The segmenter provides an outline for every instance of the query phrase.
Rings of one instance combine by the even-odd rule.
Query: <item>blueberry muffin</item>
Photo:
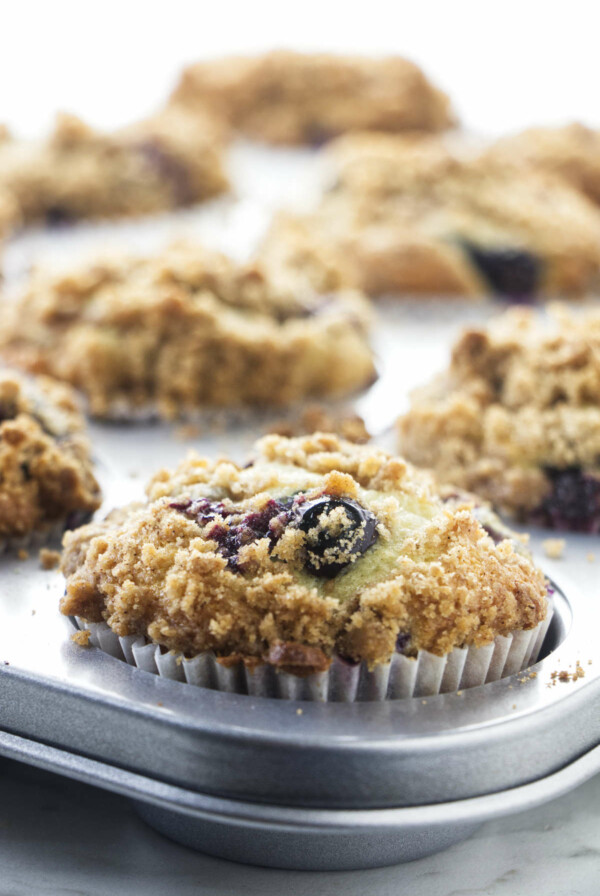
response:
[[[212,650],[223,664],[266,665],[299,676],[325,672],[342,657],[348,668],[358,663],[371,670],[390,665],[394,657],[414,658],[424,651],[439,659],[454,651],[491,645],[498,636],[534,631],[547,615],[546,580],[529,557],[508,539],[492,540],[478,520],[471,505],[453,496],[444,501],[436,491],[430,476],[374,447],[354,445],[328,433],[310,436],[290,439],[271,434],[256,444],[254,460],[243,468],[227,460],[190,456],[173,471],[160,471],[148,485],[146,502],[126,507],[65,537],[63,560],[66,588],[60,610],[93,624],[103,621],[121,637],[140,636],[189,658]]]
[[[401,449],[408,458],[433,469],[439,480],[475,491],[518,518],[553,528],[587,532],[600,532],[600,313],[596,310],[575,316],[557,305],[545,319],[526,309],[513,309],[484,328],[468,329],[454,346],[450,369],[413,395],[412,407],[399,423]]]
[[[589,198],[594,204],[600,204],[600,132],[578,123],[574,123],[561,127],[544,127],[531,128],[517,134],[500,139],[490,147],[487,154],[491,158],[498,159],[507,164],[525,164],[551,173],[560,177]]]
[[[73,384],[85,394],[92,414],[99,417],[132,417],[157,414],[169,420],[209,407],[284,406],[304,398],[347,395],[372,383],[376,374],[368,339],[370,311],[363,297],[352,291],[318,294],[314,290],[277,288],[256,265],[238,265],[223,255],[206,251],[197,245],[180,243],[149,257],[113,257],[64,274],[37,273],[20,299],[7,308],[0,329],[0,354],[29,371],[46,373]]]
[[[236,57],[198,63],[185,70],[171,98],[171,106],[196,112],[208,109],[248,136],[277,144],[318,144],[347,131],[362,130],[436,132],[455,124],[447,96],[432,85],[416,65],[399,57],[372,59],[361,57],[275,51],[259,57]]]
[[[171,110],[111,134],[97,132],[72,115],[59,115],[54,132],[44,141],[30,143],[5,136],[0,143],[0,194],[8,193],[18,208],[21,224],[40,221],[52,224],[81,218],[141,215],[193,204],[216,195],[228,187],[222,164],[222,130],[210,116],[190,116]]]
[[[314,213],[303,216],[281,215],[268,232],[259,254],[265,263],[281,270],[287,265],[312,277],[317,282],[337,277],[341,283],[355,285],[374,295],[386,293],[479,296],[491,294],[522,300],[545,294],[581,294],[597,285],[600,269],[600,213],[587,199],[557,177],[480,157],[435,138],[412,138],[365,134],[343,137],[328,149],[333,184]]]
[[[70,388],[45,377],[32,378],[4,369],[0,371],[0,544],[3,550],[14,543],[24,545],[28,539],[41,538],[65,527],[71,527],[85,520],[100,504],[99,487],[93,475],[90,446],[84,433],[84,421],[79,411],[75,396]]]

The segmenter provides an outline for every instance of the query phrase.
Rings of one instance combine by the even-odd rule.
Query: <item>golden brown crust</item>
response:
[[[84,423],[73,393],[69,388],[45,378],[30,380],[18,374],[4,370],[0,374],[0,538],[18,537],[47,529],[74,514],[86,517],[99,506],[99,488],[92,472],[91,448],[83,432]]]
[[[380,59],[275,51],[259,57],[236,57],[195,64],[184,71],[171,99],[171,106],[196,111],[208,108],[216,115],[222,115],[231,125],[250,136],[269,142],[287,144],[320,143],[346,131],[359,130],[404,131],[441,131],[455,124],[448,97],[430,83],[417,65],[398,57]]]
[[[505,164],[525,164],[560,177],[585,195],[596,204],[600,204],[600,132],[578,123],[573,123],[562,127],[552,128],[531,128],[512,136],[502,138],[489,148],[486,155]]]
[[[455,345],[450,369],[431,384],[415,392],[411,409],[399,422],[401,446],[407,457],[433,469],[439,479],[477,492],[511,513],[521,515],[534,511],[551,489],[551,470],[583,469],[595,477],[599,472],[600,444],[600,315],[595,309],[582,315],[569,315],[564,307],[553,306],[549,320],[543,321],[533,310],[509,310],[487,328],[468,329]]]
[[[314,282],[331,282],[357,286],[370,294],[393,293],[478,296],[494,290],[470,247],[488,252],[509,250],[529,253],[540,270],[532,290],[544,294],[577,294],[593,288],[600,275],[600,214],[590,202],[564,182],[549,175],[475,155],[460,147],[451,147],[439,138],[412,138],[359,133],[341,138],[328,149],[336,180],[314,213],[304,216],[282,216],[275,221],[262,246],[260,257],[276,270],[291,268],[305,273]]]
[[[58,117],[54,132],[44,141],[32,144],[10,138],[0,143],[0,194],[6,192],[18,209],[18,216],[11,215],[15,223],[27,224],[33,221],[45,220],[50,222],[92,217],[109,217],[147,214],[192,204],[224,192],[228,185],[222,166],[222,130],[210,116],[189,116],[172,109],[156,116],[110,134],[96,132],[74,116],[63,114]]]
[[[267,658],[272,654],[287,667],[316,666],[317,653],[310,653],[310,662],[280,648],[283,642],[321,651],[328,659],[336,652],[372,665],[390,660],[400,633],[409,635],[411,653],[423,648],[443,656],[457,646],[489,643],[497,635],[534,627],[546,614],[545,576],[507,540],[495,546],[466,504],[443,502],[435,492],[430,477],[374,447],[352,445],[332,435],[317,434],[295,440],[270,435],[257,443],[254,463],[248,467],[191,456],[173,472],[161,471],[148,486],[148,503],[121,510],[104,522],[91,524],[65,538],[63,568],[68,584],[61,611],[93,621],[104,620],[120,635],[141,633],[160,644],[190,656],[211,648],[219,655]],[[339,539],[337,548],[348,551],[342,568],[325,577],[308,563],[320,526]],[[358,506],[378,526],[368,547],[350,544],[346,510]],[[318,501],[330,508],[314,529],[301,523]]]
[[[206,407],[257,405],[281,406],[309,397],[347,394],[372,383],[375,373],[367,336],[371,316],[365,300],[355,291],[318,296],[313,290],[276,287],[258,266],[238,265],[226,257],[191,244],[177,244],[149,258],[118,256],[57,277],[40,273],[12,309],[0,330],[0,351],[13,362],[31,371],[49,373],[76,386],[86,394],[92,414],[99,416],[129,415],[139,408],[170,419]]]

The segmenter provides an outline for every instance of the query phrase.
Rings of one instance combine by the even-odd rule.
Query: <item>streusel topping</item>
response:
[[[414,139],[374,134],[360,134],[343,137],[327,150],[333,166],[333,185],[315,212],[305,216],[287,216],[276,221],[261,250],[267,261],[304,269],[309,258],[313,279],[331,278],[337,267],[339,282],[358,285],[373,295],[384,292],[478,295],[490,293],[519,298],[546,293],[570,294],[592,289],[600,275],[600,216],[596,208],[583,196],[561,180],[544,173],[474,156],[433,138]]]
[[[18,211],[11,224],[25,224],[40,220],[52,224],[84,218],[147,214],[193,204],[223,192],[228,186],[222,165],[223,132],[220,125],[209,115],[190,116],[173,109],[112,133],[97,132],[73,115],[60,114],[53,132],[44,141],[28,142],[8,137],[0,142],[0,198],[5,192]],[[0,224],[3,204],[0,199]]]
[[[509,511],[524,514],[534,513],[551,491],[558,472],[589,472],[591,490],[594,476],[600,476],[600,315],[595,309],[582,314],[569,314],[563,306],[553,306],[545,319],[529,309],[510,310],[487,327],[467,330],[455,345],[449,370],[434,382],[415,393],[411,410],[400,422],[401,445],[408,457],[434,469],[439,479],[478,491]],[[598,512],[600,521],[600,485],[598,489]],[[586,515],[582,500],[579,514]]]
[[[332,435],[319,434],[294,440],[271,435],[258,442],[253,463],[242,468],[229,461],[190,456],[173,471],[162,471],[149,483],[147,502],[123,509],[66,537],[63,565],[68,584],[61,611],[93,621],[105,620],[120,635],[138,633],[189,656],[210,648],[222,656],[262,659],[283,643],[319,650],[328,659],[335,653],[373,665],[389,660],[401,635],[405,651],[415,654],[421,647],[443,656],[456,646],[487,644],[499,634],[535,627],[546,614],[546,587],[543,574],[507,539],[495,544],[478,522],[469,503],[442,501],[429,476],[378,449],[344,442]]]
[[[282,405],[309,397],[346,394],[372,383],[375,373],[368,337],[370,312],[364,298],[354,291],[318,294],[312,289],[276,286],[259,266],[237,264],[222,255],[188,243],[174,245],[150,257],[117,256],[59,275],[38,272],[26,291],[8,312],[0,333],[0,351],[13,362],[35,372],[51,373],[83,390],[94,415],[111,417],[122,410],[125,416],[140,408],[171,418],[209,406]]]
[[[452,126],[454,119],[447,96],[432,85],[418,67],[405,59],[393,57],[383,59],[276,51],[257,57],[237,57],[199,63],[186,69],[171,99],[172,106],[195,112],[209,109],[249,136],[276,143],[303,143],[318,144],[346,131],[359,130],[406,131],[439,131]]]
[[[26,535],[31,532],[47,529],[55,523],[88,517],[100,505],[99,488],[92,471],[91,448],[84,434],[84,423],[74,394],[70,388],[43,377],[30,379],[11,371],[0,370],[0,537],[7,538]]]

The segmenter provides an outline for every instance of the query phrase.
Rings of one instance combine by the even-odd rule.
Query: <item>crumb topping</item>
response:
[[[229,461],[190,456],[173,471],[160,471],[148,485],[146,502],[119,510],[66,536],[62,567],[67,581],[61,612],[93,621],[105,620],[119,634],[143,634],[163,646],[191,656],[211,648],[225,661],[229,657],[263,660],[277,655],[285,667],[297,667],[309,662],[297,646],[319,650],[327,662],[334,653],[373,665],[388,661],[399,643],[410,656],[423,648],[443,656],[456,646],[488,643],[498,635],[534,627],[546,614],[546,586],[543,574],[506,538],[494,544],[466,504],[447,505],[436,492],[430,477],[377,448],[349,444],[328,433],[293,439],[270,435],[258,442],[252,464],[242,468]]]
[[[454,120],[447,96],[432,85],[416,65],[400,57],[376,58],[276,51],[257,57],[234,57],[195,64],[185,70],[171,98],[171,106],[195,112],[209,108],[216,116],[222,116],[237,129],[253,137],[273,143],[291,144],[300,143],[319,144],[344,131],[364,129],[390,131],[440,131],[452,125]]]
[[[600,219],[596,208],[571,186],[545,172],[521,168],[453,147],[439,137],[414,138],[372,134],[352,134],[335,141],[328,149],[333,182],[316,211],[307,215],[280,215],[264,240],[260,256],[276,269],[294,268],[315,282],[336,281],[358,286],[370,294],[393,293],[484,295],[489,293],[521,298],[537,294],[576,294],[591,290],[598,282],[600,271]]]
[[[476,491],[512,513],[538,514],[541,523],[598,531],[600,514],[600,314],[594,310],[572,315],[562,306],[555,305],[545,318],[528,309],[511,309],[486,328],[468,329],[455,345],[449,371],[414,394],[411,410],[399,423],[401,443],[408,457],[434,469],[439,479]]]
[[[195,203],[223,192],[228,186],[221,162],[222,138],[220,127],[209,115],[188,116],[173,109],[110,134],[95,131],[76,117],[64,113],[58,116],[54,131],[43,141],[30,143],[8,137],[0,143],[0,197],[5,191],[16,207],[18,223],[25,224],[40,220],[52,224],[92,217],[108,217],[147,214]],[[2,205],[0,198],[0,222]]]
[[[517,134],[499,139],[489,148],[486,154],[507,164],[524,165],[543,170],[561,178],[580,191],[596,204],[600,204],[600,132],[578,123],[572,123],[562,127],[552,128],[531,128]]]
[[[67,387],[43,377],[34,380],[3,369],[0,373],[0,537],[24,536],[33,531],[42,530],[63,519],[67,521],[73,515],[88,515],[99,506],[99,488],[92,471],[91,448],[84,434],[84,424],[74,393]]]
[[[373,382],[375,372],[368,337],[370,310],[360,294],[348,291],[319,296],[312,289],[281,289],[256,265],[239,265],[226,257],[190,243],[178,243],[150,257],[116,256],[61,274],[38,272],[21,298],[8,310],[0,331],[0,352],[19,366],[66,380],[85,393],[92,413],[101,417],[148,408],[169,419],[209,406],[284,405],[312,396],[348,394]]]

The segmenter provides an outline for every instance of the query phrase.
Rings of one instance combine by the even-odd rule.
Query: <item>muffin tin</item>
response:
[[[597,536],[567,536],[564,559],[549,561],[541,552],[541,540],[558,533],[536,531],[531,539],[536,557],[556,584],[556,609],[540,661],[528,672],[455,694],[378,703],[321,704],[271,700],[205,690],[140,671],[94,648],[84,649],[71,642],[72,623],[57,612],[64,581],[57,571],[41,571],[36,554],[24,562],[10,556],[0,557],[0,753],[129,796],[149,823],[170,837],[195,848],[233,860],[285,868],[338,869],[364,868],[413,859],[440,850],[469,835],[482,821],[541,804],[576,786],[600,770],[600,602],[600,543]],[[462,324],[484,320],[499,308],[491,303],[381,302],[374,336],[381,376],[371,390],[347,405],[362,414],[380,445],[394,448],[392,421],[406,407],[409,390],[445,366],[451,341]],[[224,453],[243,461],[257,435],[282,414],[223,420],[219,429],[201,418],[199,436],[186,444],[178,438],[176,425],[93,425],[91,429],[105,501],[101,513],[140,496],[144,482],[158,467],[173,465],[190,447],[207,454]],[[264,209],[245,198],[231,217],[220,207],[222,233],[228,230],[233,241],[265,219]],[[28,248],[22,244],[8,261],[16,271],[26,265]],[[42,245],[65,247],[64,233]],[[102,228],[85,232],[101,243]],[[578,662],[585,676],[571,680]],[[570,681],[556,680],[560,672],[568,673]],[[598,550],[594,563],[587,556]]]

